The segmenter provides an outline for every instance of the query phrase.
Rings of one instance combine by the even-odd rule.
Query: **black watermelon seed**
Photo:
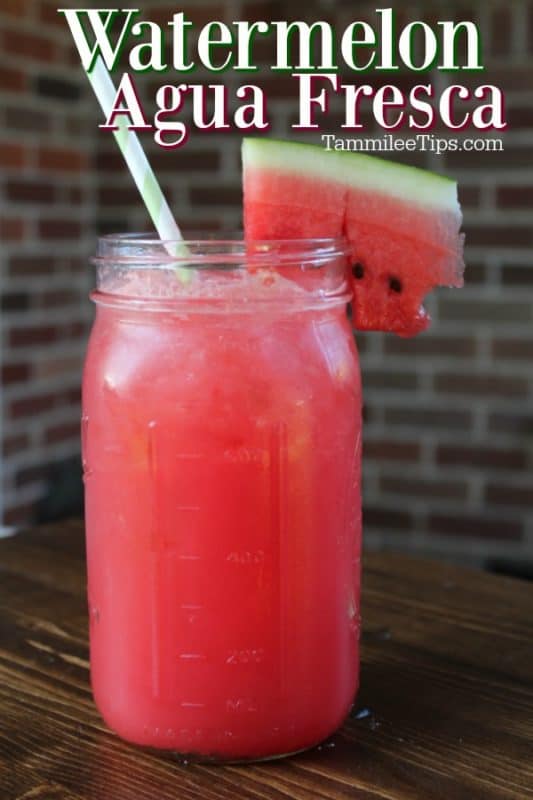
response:
[[[355,278],[359,280],[363,278],[364,276],[364,269],[363,265],[359,262],[358,262],[352,265],[352,273]]]
[[[389,282],[389,286],[392,292],[401,293],[403,287],[401,282],[398,278],[394,277],[390,277]]]

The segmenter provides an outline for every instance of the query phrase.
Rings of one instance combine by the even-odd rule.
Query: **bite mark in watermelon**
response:
[[[463,282],[463,236],[459,233],[462,219],[455,182],[430,172],[354,152],[327,151],[317,146],[265,139],[244,139],[243,147],[244,224],[246,237],[250,239],[284,239],[346,236],[350,246],[354,318],[357,329],[391,331],[404,336],[414,335],[427,327],[431,319],[421,304],[424,298],[436,285],[461,286]]]

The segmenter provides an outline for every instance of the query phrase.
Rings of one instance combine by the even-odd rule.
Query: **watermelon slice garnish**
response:
[[[351,250],[350,267],[355,327],[361,330],[391,331],[404,336],[414,335],[428,327],[430,319],[422,304],[424,297],[438,285],[460,287],[463,283],[463,236],[460,232],[462,218],[455,182],[437,174],[356,152],[328,151],[318,146],[267,139],[256,138],[243,140],[244,227],[247,239],[290,239],[346,236]]]

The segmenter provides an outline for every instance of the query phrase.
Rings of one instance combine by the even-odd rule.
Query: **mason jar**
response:
[[[83,385],[83,439],[92,687],[97,705],[107,724],[126,740],[206,760],[254,760],[290,754],[319,743],[343,723],[357,690],[359,651],[361,389],[357,354],[346,308],[350,297],[346,273],[346,248],[342,240],[164,242],[128,235],[101,238],[97,255],[96,316],[89,343]]]

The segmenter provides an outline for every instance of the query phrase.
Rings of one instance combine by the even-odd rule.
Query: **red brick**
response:
[[[501,152],[496,152],[487,150],[475,152],[465,151],[447,152],[445,156],[445,167],[451,170],[458,169],[471,169],[477,171],[484,168],[492,171],[501,170],[506,170],[513,167],[524,168],[529,166],[531,159],[531,149],[523,145],[512,146],[506,145],[506,149]],[[468,243],[471,243],[469,226],[468,231]],[[498,138],[497,134],[491,133],[491,138]],[[460,80],[463,81],[464,73]]]
[[[79,439],[80,433],[80,422],[74,422],[72,423],[65,423],[48,428],[45,433],[45,441],[49,444],[53,444],[72,439]]]
[[[80,295],[78,291],[67,289],[58,289],[46,292],[39,295],[35,295],[36,305],[42,308],[50,308],[67,306],[80,301]]]
[[[8,457],[29,447],[30,443],[29,437],[23,433],[4,437],[2,444],[2,454],[4,457]]]
[[[399,88],[401,92],[408,94],[416,85],[420,84],[420,77],[419,73],[405,70],[394,73],[394,80],[391,79],[391,74],[387,72],[378,72],[374,70],[364,73],[365,77],[364,83],[367,83],[376,90],[392,83]],[[350,69],[344,66],[341,59],[339,66],[339,83],[354,82],[354,72]],[[290,95],[292,97],[298,97],[298,82],[293,78],[293,89]],[[323,86],[333,97],[331,84],[327,81],[319,84],[320,88]],[[295,65],[297,62],[298,55],[296,51],[291,60]],[[382,135],[384,131],[380,128]],[[394,157],[396,160],[396,153]]]
[[[62,331],[63,335],[67,338],[71,339],[75,339],[85,335],[87,331],[87,323],[82,321],[77,321],[71,322],[63,326]]]
[[[517,448],[502,448],[483,446],[464,446],[452,444],[442,444],[438,446],[436,455],[437,463],[445,465],[478,467],[483,469],[522,470],[527,467],[527,456],[525,450]]]
[[[363,509],[363,524],[365,527],[382,528],[390,528],[404,530],[409,530],[413,525],[412,515],[408,512],[404,510],[394,510],[381,507],[371,506],[365,505]]]
[[[0,384],[7,385],[27,381],[31,373],[31,368],[29,364],[23,363],[16,363],[12,364],[3,365],[0,370]]]
[[[34,515],[34,504],[26,503],[8,507],[4,512],[4,523],[9,526],[18,526],[32,523]]]
[[[365,388],[408,390],[416,389],[418,385],[418,378],[417,374],[413,372],[399,371],[397,372],[385,369],[367,368],[363,368],[363,379]]]
[[[533,286],[533,264],[521,265],[523,264],[504,264],[501,269],[502,284],[510,286],[520,286],[529,287]]]
[[[39,150],[38,157],[38,163],[41,168],[47,170],[56,170],[73,172],[77,172],[87,168],[88,164],[88,156],[82,151],[66,148],[57,148],[43,147]]]
[[[438,304],[440,318],[444,320],[471,322],[486,322],[492,325],[521,322],[530,322],[532,317],[531,303],[526,300],[522,301],[486,300],[478,297],[473,299],[463,297],[459,296],[439,297]]]
[[[291,73],[281,72],[275,72],[266,75],[263,73],[254,78],[253,83],[262,89],[266,97],[270,100],[281,100],[285,99],[292,100],[297,105],[299,86],[297,79],[292,77]],[[319,110],[316,115],[317,121],[325,118],[323,114],[322,118]],[[331,85],[325,80],[324,85],[326,88]],[[322,81],[319,87],[316,88],[322,88]],[[328,116],[328,123],[330,121]]]
[[[268,34],[264,35],[259,34],[253,39],[252,48],[250,55],[250,63],[264,69],[269,69],[271,65],[275,64],[276,60],[276,39]],[[287,13],[288,5],[285,6],[284,18],[287,19]],[[240,73],[244,77],[247,73]],[[246,19],[241,16],[240,19]]]
[[[79,406],[81,403],[81,389],[79,385],[78,385],[65,391],[62,396],[62,401],[65,405],[74,406]]]
[[[426,334],[414,339],[409,339],[398,337],[386,337],[385,342],[385,353],[397,356],[404,355],[412,359],[418,356],[453,356],[463,358],[470,358],[476,353],[476,343],[473,338],[452,336],[440,336],[433,334]]]
[[[52,115],[44,111],[38,111],[32,108],[26,108],[6,107],[4,113],[5,127],[11,132],[29,132],[33,133],[37,130],[42,134],[51,130],[52,123]]]
[[[0,311],[25,311],[31,306],[31,295],[27,292],[18,292],[8,292],[0,295]]]
[[[533,127],[533,107],[529,106],[518,106],[516,107],[508,107],[506,110],[506,116],[508,124],[511,129],[524,128],[529,128]]]
[[[16,474],[15,479],[15,483],[17,487],[21,487],[45,480],[46,480],[49,470],[48,465],[33,465],[35,466],[26,467],[19,470]]]
[[[71,273],[79,274],[80,272],[84,272],[87,268],[87,263],[86,259],[78,258],[71,258],[66,261],[68,269]]]
[[[503,433],[510,433],[520,437],[524,436],[529,437],[533,436],[533,414],[520,412],[494,412],[489,415],[489,428],[490,432]]]
[[[531,68],[529,64],[519,65],[510,65],[508,63],[497,68],[491,67],[490,72],[489,70],[481,81],[478,73],[477,77],[473,73],[474,85],[489,83],[499,86],[508,87],[514,92],[523,91],[527,92],[531,90]],[[466,83],[465,77],[467,73],[463,73],[461,77],[461,83]]]
[[[86,196],[84,192],[81,187],[70,187],[66,189],[66,195],[67,201],[71,204],[76,205],[80,205],[85,202]]]
[[[185,238],[192,237],[199,235],[203,237],[222,230],[222,224],[221,220],[210,217],[204,217],[199,214],[193,218],[180,218],[181,227]]]
[[[227,17],[227,9],[224,3],[205,5],[200,5],[191,2],[184,4],[180,2],[179,11],[183,11],[187,19],[191,21],[196,29],[201,27],[214,20],[225,21]],[[176,11],[176,5],[161,5],[154,8],[148,7],[145,17],[151,21],[153,21],[162,26],[166,26],[168,22],[172,20],[172,16]]]
[[[368,439],[364,445],[364,455],[366,459],[389,461],[406,461],[410,462],[418,460],[420,453],[420,447],[418,443],[410,441],[402,441],[382,439]]]
[[[507,377],[491,374],[462,374],[445,372],[434,376],[434,387],[438,392],[479,396],[516,397],[525,397],[528,393],[528,387],[527,380],[522,377]]]
[[[74,220],[56,219],[39,220],[39,235],[44,239],[61,239],[72,240],[79,239],[82,234],[82,227],[80,222]]]
[[[81,368],[81,360],[79,356],[55,356],[47,358],[40,358],[35,365],[34,370],[36,378],[53,378],[59,376],[63,377],[74,372],[80,372]]]
[[[523,360],[529,362],[533,362],[533,340],[519,339],[497,339],[492,344],[492,353],[495,358],[511,360]]]
[[[150,161],[155,171],[162,174],[166,171],[171,170],[176,174],[179,174],[181,170],[188,172],[206,172],[212,174],[217,171],[220,165],[221,154],[215,150],[206,150],[190,151],[189,149],[181,150],[174,150],[169,152],[159,149],[150,156]]]
[[[523,506],[527,508],[533,508],[533,483],[527,486],[506,485],[499,483],[489,483],[486,488],[485,495],[485,499],[489,504],[511,506]]]
[[[122,173],[124,169],[124,160],[120,152],[116,147],[109,149],[104,149],[100,147],[97,152],[94,161],[94,167],[104,175],[110,172],[115,172]],[[150,160],[152,161],[151,155]]]
[[[65,131],[71,141],[78,141],[82,135],[86,134],[87,128],[87,120],[78,115],[65,114],[62,120]],[[73,60],[74,67],[80,69],[79,57],[76,50],[75,58]],[[95,118],[95,125],[105,121],[103,117],[101,118]],[[100,138],[105,136],[104,132],[99,132],[98,130],[97,134]],[[108,133],[109,140],[114,143],[113,137]],[[90,162],[94,160],[91,153]]]
[[[19,241],[24,238],[25,227],[24,220],[17,218],[0,218],[0,237],[7,241]]]
[[[54,273],[55,265],[55,260],[48,256],[13,256],[9,262],[9,271],[10,275],[14,276],[29,275],[27,276],[49,274]]]
[[[15,328],[11,330],[9,340],[12,347],[21,347],[25,346],[46,344],[57,340],[59,330],[56,326],[50,325],[45,325],[41,326],[30,326],[23,328]]]
[[[533,231],[530,225],[512,225],[508,223],[502,224],[491,223],[491,225],[468,226],[468,242],[469,246],[498,247],[512,247],[529,246],[533,244]]]
[[[65,42],[65,46],[61,49],[62,59],[68,67],[72,67],[75,69],[79,69],[80,65],[80,57],[77,49],[73,41],[71,42]],[[128,67],[126,58],[127,54],[127,48],[125,48],[118,60],[118,66],[122,65],[125,72]],[[66,121],[66,126],[67,132],[72,133],[74,130],[74,120],[70,119]],[[82,126],[79,119],[76,127],[78,132]]]
[[[528,186],[506,186],[497,188],[497,205],[503,208],[533,208],[533,185]]]
[[[413,477],[409,478],[394,476],[382,476],[380,480],[380,488],[382,492],[397,494],[404,496],[406,495],[417,498],[424,498],[428,497],[432,498],[465,501],[468,489],[466,483],[458,481],[448,481],[441,478],[434,480]]]
[[[41,22],[63,28],[65,30],[69,29],[67,23],[63,14],[59,14],[57,10],[60,5],[56,2],[50,2],[47,0],[43,0],[39,5],[39,18]]]
[[[48,75],[39,75],[34,79],[33,86],[33,92],[44,98],[74,103],[80,99],[81,93],[81,87],[79,83],[62,77],[52,77]]]
[[[511,53],[512,45],[511,31],[512,27],[512,10],[508,7],[500,7],[492,10],[491,17],[491,23],[492,33],[490,47],[492,54],[498,56],[507,55]]]
[[[56,48],[52,40],[41,35],[31,33],[27,33],[19,30],[15,35],[11,32],[4,31],[3,42],[4,52],[12,54],[30,60],[42,62],[50,62],[54,60],[57,52]]]
[[[269,21],[275,19],[288,19],[287,14],[289,10],[288,4],[279,2],[279,0],[259,0],[255,2],[245,2],[242,7],[239,18],[246,21]]]
[[[142,200],[135,186],[127,186],[123,187],[111,186],[101,186],[98,191],[98,203],[103,207],[108,206],[123,205],[134,206],[142,204]]]
[[[25,346],[47,344],[56,341],[61,338],[70,340],[79,338],[87,333],[87,323],[80,321],[76,321],[60,325],[54,325],[29,326],[22,328],[13,328],[10,333],[10,342],[12,347],[21,347]]]
[[[481,194],[479,186],[459,185],[458,190],[459,201],[463,207],[468,207],[477,208],[480,204],[480,198]]]
[[[472,423],[472,417],[471,412],[460,409],[447,409],[417,408],[412,406],[401,408],[393,407],[384,409],[385,425],[404,425],[416,428],[454,430],[466,430],[470,428]]]
[[[369,406],[368,402],[364,402],[362,409],[362,417],[363,423],[369,423],[377,421],[377,417],[376,408]]]
[[[49,204],[55,199],[55,189],[53,183],[43,182],[34,180],[14,179],[6,182],[6,197],[13,202]]]
[[[31,13],[32,5],[31,0],[2,0],[1,13],[5,15],[22,19],[23,18],[28,18]]]
[[[95,223],[96,227],[96,233],[98,236],[102,236],[127,230],[129,225],[127,215],[119,216],[115,213],[111,216],[110,209],[106,210],[105,215],[103,210],[97,209],[97,215],[98,213],[102,216],[97,216]]]
[[[482,284],[487,282],[487,270],[483,264],[474,264],[468,263],[465,272],[465,285]]]
[[[191,201],[193,205],[197,204],[202,206],[218,205],[240,207],[242,204],[242,188],[236,185],[224,186],[217,183],[213,186],[192,186],[189,191]]]
[[[22,92],[26,87],[27,80],[25,73],[18,69],[4,67],[0,67],[0,90],[7,91]]]
[[[48,394],[44,395],[31,395],[31,396],[12,401],[10,408],[10,413],[13,418],[18,418],[28,416],[32,416],[51,409],[55,406],[57,398],[56,394]]]
[[[429,530],[440,535],[451,536],[457,536],[473,538],[512,540],[521,540],[523,533],[523,527],[521,522],[514,520],[500,520],[489,517],[474,515],[433,514],[429,516],[428,524]]]
[[[318,110],[315,118],[318,125],[322,122],[322,128],[329,132],[334,131],[340,131],[345,122],[345,112],[332,109],[327,113],[327,129],[324,122],[326,117],[321,116],[321,112]],[[371,136],[379,136],[383,134],[383,129],[378,130],[372,112],[367,110],[361,105],[359,111],[359,120],[362,125],[366,135]],[[408,152],[409,162],[412,166],[422,166],[425,162],[425,153],[417,151]],[[319,130],[313,131],[297,130],[298,139],[307,139],[312,143],[316,143],[316,134]],[[299,124],[299,112],[289,113],[288,121],[288,125],[292,127]],[[400,160],[402,155],[401,151],[394,152],[394,160]],[[346,129],[340,134],[344,136],[350,136],[350,131]],[[388,154],[384,152],[380,155],[385,158]]]
[[[24,146],[20,144],[10,143],[2,142],[4,143],[0,143],[0,167],[13,168],[21,168],[26,162],[26,152]]]

